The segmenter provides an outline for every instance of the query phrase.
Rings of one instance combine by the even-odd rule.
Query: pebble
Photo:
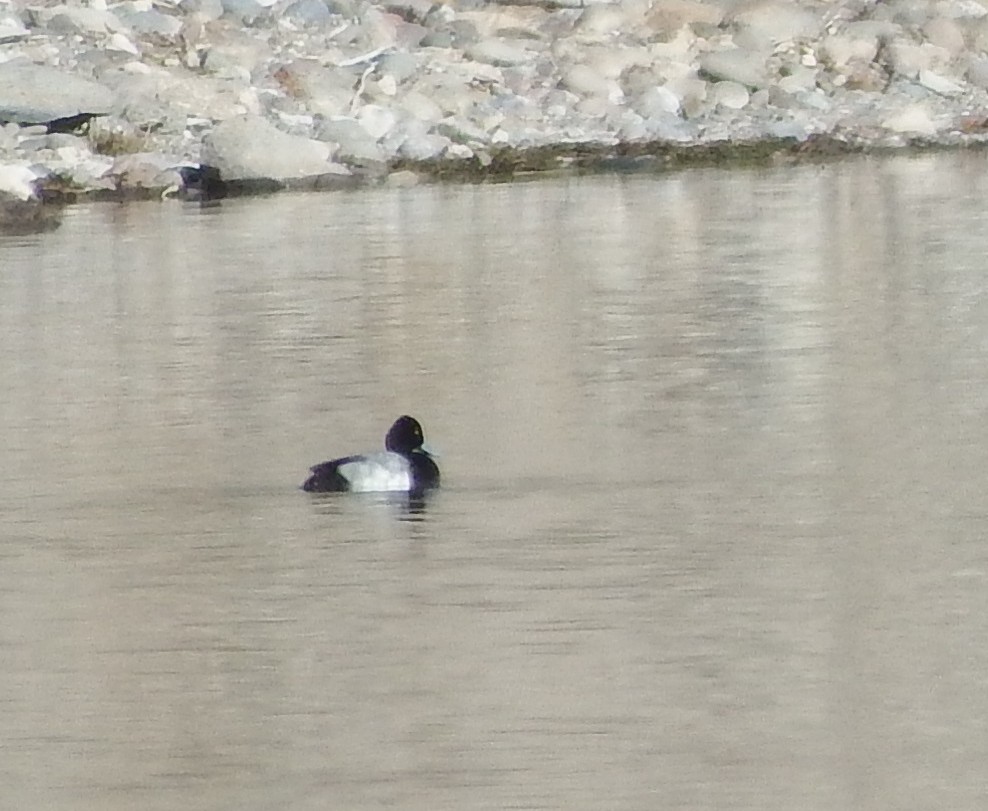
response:
[[[414,162],[416,171],[395,176],[395,186],[421,181],[431,163],[458,161],[489,166],[499,149],[662,140],[687,145],[824,135],[860,146],[908,144],[913,137],[946,145],[988,142],[984,128],[961,128],[955,123],[988,106],[988,2],[965,0],[824,3],[819,0],[624,0],[615,3],[562,0],[531,5],[482,3],[477,0],[391,0],[384,5],[352,0],[95,0],[89,3],[0,3],[0,191],[6,200],[29,203],[49,178],[74,184],[79,192],[108,190],[169,193],[190,177],[216,171],[223,180],[289,183],[351,172],[379,178]]]

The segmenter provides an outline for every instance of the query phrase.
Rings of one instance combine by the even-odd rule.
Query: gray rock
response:
[[[583,34],[593,36],[602,36],[628,29],[632,26],[641,25],[644,9],[640,9],[632,4],[603,3],[587,6],[580,15],[576,23],[576,29]]]
[[[488,38],[468,46],[465,50],[465,54],[472,60],[496,66],[510,66],[523,64],[531,59],[531,52],[519,46],[498,38]]]
[[[655,34],[666,35],[673,35],[688,26],[694,29],[704,26],[716,26],[720,24],[724,15],[723,4],[703,2],[699,0],[654,0],[644,22],[645,28]]]
[[[330,149],[326,143],[285,133],[260,117],[248,116],[219,123],[203,141],[202,162],[217,169],[226,181],[269,179],[279,181],[322,175],[331,172]]]
[[[700,58],[699,65],[703,72],[716,80],[731,81],[756,89],[768,86],[768,74],[766,68],[766,59],[764,54],[739,48],[725,50],[711,52]]]
[[[449,29],[452,39],[453,45],[460,48],[463,48],[472,43],[480,41],[480,35],[476,26],[472,21],[456,19],[449,24]]]
[[[788,75],[779,80],[778,84],[778,88],[789,94],[801,91],[812,91],[817,86],[817,69],[799,66]]]
[[[124,26],[116,15],[109,11],[92,8],[60,4],[53,9],[45,11],[43,17],[49,30],[57,33],[68,34],[84,34],[101,35],[122,30]]]
[[[135,34],[143,36],[156,36],[171,40],[177,37],[182,28],[182,21],[177,17],[165,14],[153,8],[148,10],[141,10],[126,12],[120,11],[120,20]]]
[[[649,131],[645,119],[633,111],[625,109],[607,123],[614,130],[623,141],[637,141],[646,140],[649,136]]]
[[[47,133],[21,138],[18,145],[21,150],[28,152],[40,151],[45,149],[56,150],[68,147],[80,150],[86,150],[90,147],[86,138],[68,133]]]
[[[685,142],[696,136],[696,129],[694,125],[670,114],[659,114],[645,119],[645,125],[649,138],[656,140],[666,140],[676,142]]]
[[[443,118],[444,112],[441,106],[428,94],[414,89],[405,94],[399,105],[410,116],[421,121],[436,122]]]
[[[978,56],[974,56],[969,59],[967,70],[965,75],[968,81],[974,85],[983,89],[988,89],[988,59]]]
[[[181,9],[186,16],[197,14],[206,20],[217,20],[223,15],[224,11],[222,0],[181,0]]]
[[[452,32],[447,29],[440,29],[427,32],[421,43],[422,47],[437,48],[452,48],[454,43]]]
[[[286,7],[283,13],[285,17],[302,26],[320,26],[326,24],[334,17],[324,0],[296,0]]]
[[[878,52],[880,38],[876,35],[865,35],[863,31],[858,37],[850,33],[845,32],[826,37],[819,44],[817,48],[820,57],[835,70],[844,72],[853,62],[868,63],[874,60]]]
[[[681,108],[680,98],[665,86],[655,86],[646,90],[633,100],[632,108],[645,119],[655,118],[664,115],[679,115]]]
[[[254,24],[264,17],[267,12],[265,8],[255,0],[221,0],[223,8],[224,16],[232,19],[249,26]]]
[[[306,60],[298,59],[278,66],[273,73],[273,77],[289,97],[303,102],[310,112],[328,116],[347,114],[354,99],[354,88],[358,77],[350,70],[345,68],[325,67],[315,60]]]
[[[250,78],[250,74],[258,67],[272,58],[271,48],[265,43],[240,31],[232,30],[224,30],[212,37],[212,42],[203,52],[201,58],[201,66],[204,72],[227,78]]]
[[[927,70],[935,70],[946,66],[950,61],[950,54],[943,49],[928,43],[919,44],[903,39],[897,39],[886,48],[887,58],[887,64],[897,76],[913,79],[917,77],[920,71]]]
[[[391,12],[396,14],[406,20],[421,22],[427,19],[433,5],[431,0],[388,0],[383,5]]]
[[[109,113],[114,103],[113,94],[103,85],[65,71],[42,65],[36,65],[22,61],[12,61],[0,64],[0,123],[39,124],[81,116],[86,118]]]
[[[149,189],[164,190],[169,188],[178,189],[182,184],[181,176],[175,161],[158,153],[136,153],[119,156],[115,160],[106,175],[115,182],[117,189],[128,190]]]
[[[416,75],[420,69],[420,59],[411,53],[402,51],[385,54],[378,62],[376,71],[382,75],[389,75],[393,77],[397,84],[401,84]]]
[[[429,29],[416,23],[410,23],[406,22],[397,24],[395,32],[395,46],[402,49],[413,49],[418,48],[429,32]]]
[[[965,38],[963,30],[958,22],[947,17],[934,17],[923,26],[923,33],[931,44],[943,48],[955,56],[960,54],[965,48]]]
[[[452,144],[451,140],[444,136],[436,134],[417,134],[408,137],[402,142],[397,151],[398,156],[407,159],[417,161],[426,161],[435,159],[443,155]]]
[[[745,5],[732,15],[731,19],[736,27],[735,42],[754,48],[769,48],[788,41],[816,38],[824,25],[821,17],[809,10],[791,2],[776,2]]]
[[[336,159],[350,165],[361,166],[371,166],[383,164],[387,156],[374,138],[370,136],[356,119],[348,117],[326,118],[316,129],[316,136],[319,140],[337,143]]]

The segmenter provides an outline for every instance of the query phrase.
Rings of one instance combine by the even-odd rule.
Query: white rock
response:
[[[778,85],[779,88],[789,93],[795,93],[801,91],[807,91],[815,89],[817,78],[817,71],[807,67],[801,67],[794,70],[788,75],[779,80]]]
[[[928,70],[920,70],[918,76],[919,83],[928,89],[940,95],[947,97],[961,95],[964,91],[964,87],[948,78]]]
[[[141,62],[132,60],[126,63],[122,66],[122,70],[128,73],[144,75],[150,75],[153,71],[151,67]]]
[[[27,37],[29,33],[27,29],[20,20],[12,16],[0,18],[0,43],[5,43],[14,42]]]
[[[616,80],[606,78],[588,66],[581,64],[574,64],[563,70],[561,74],[562,84],[566,89],[584,96],[597,96],[605,98],[614,103],[620,102],[624,97],[623,91]]]
[[[377,83],[378,90],[385,96],[390,97],[394,97],[397,92],[397,83],[393,75],[387,74],[379,79]]]
[[[378,105],[366,105],[357,112],[356,119],[364,130],[372,137],[379,140],[387,135],[394,127],[397,122],[397,118],[394,112]]]
[[[136,45],[126,36],[123,33],[117,32],[111,35],[106,46],[111,50],[127,53],[137,56],[140,52]]]
[[[29,167],[13,164],[0,164],[0,193],[5,193],[18,199],[25,201],[35,197],[35,189],[34,184],[38,177]]]
[[[312,116],[307,114],[300,114],[290,113],[278,110],[277,114],[278,120],[287,127],[293,127],[301,129],[308,129],[312,127],[314,120]]]
[[[750,95],[745,86],[739,83],[730,81],[721,81],[713,84],[710,96],[711,101],[726,108],[738,110],[744,108],[750,100]]]
[[[474,150],[464,144],[453,143],[447,150],[447,156],[453,158],[465,160],[474,157]]]
[[[832,67],[839,70],[845,67],[853,61],[869,63],[876,57],[879,45],[879,40],[877,36],[853,36],[845,33],[826,36],[817,47],[822,58]]]
[[[642,93],[633,101],[632,108],[643,117],[647,119],[664,113],[666,114],[679,115],[681,108],[680,98],[666,86],[653,86]]]
[[[935,134],[937,129],[930,113],[926,106],[922,104],[913,104],[903,109],[882,122],[883,126],[887,129],[898,133],[931,136]]]

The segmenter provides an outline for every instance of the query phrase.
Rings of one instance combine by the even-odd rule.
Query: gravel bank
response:
[[[569,0],[532,4],[413,0],[373,3],[356,0],[139,0],[82,3],[0,1],[0,197],[9,204],[76,195],[131,196],[208,195],[292,187],[331,188],[370,182],[410,183],[435,175],[501,176],[574,164],[675,163],[868,149],[981,144],[988,133],[988,0],[748,0],[641,0],[575,5]]]

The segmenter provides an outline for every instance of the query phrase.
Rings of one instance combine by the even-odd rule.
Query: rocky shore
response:
[[[625,0],[603,3],[556,0],[513,4],[465,0],[127,0],[118,3],[0,0],[0,197],[25,203],[68,196],[209,196],[288,187],[331,188],[369,182],[412,183],[424,177],[453,173],[479,177],[579,165],[656,161],[662,163],[929,145],[958,146],[984,143],[988,135],[988,0]]]

